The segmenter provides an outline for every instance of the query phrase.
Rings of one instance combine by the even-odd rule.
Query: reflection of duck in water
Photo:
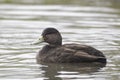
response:
[[[63,63],[73,63],[88,62],[95,62],[106,63],[106,59],[102,52],[92,47],[87,45],[75,44],[66,44],[62,45],[62,39],[61,35],[58,30],[57,30],[54,28],[47,28],[43,31],[42,36],[42,38],[38,40],[42,40],[34,44],[37,44],[41,42],[46,42],[49,44],[45,46],[44,46],[37,56],[37,61],[38,63],[43,62],[48,62]]]
[[[73,64],[69,63],[59,63],[61,64],[57,63],[42,63],[42,65],[47,65],[39,68],[41,69],[45,72],[44,75],[45,78],[48,78],[48,80],[61,80],[65,78],[67,78],[67,80],[69,80],[70,78],[70,80],[74,78],[79,80],[79,79],[81,75],[85,74],[89,74],[97,72],[99,72],[101,68],[105,66],[105,64],[99,63],[91,63],[93,64],[89,63],[71,63]],[[75,76],[79,76],[79,77],[75,77]]]

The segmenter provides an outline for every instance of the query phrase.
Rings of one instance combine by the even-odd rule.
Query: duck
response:
[[[107,60],[106,62],[106,58],[104,54],[100,51],[88,45],[87,45],[76,43],[62,44],[62,37],[60,33],[56,28],[50,27],[49,28],[45,28],[42,33],[41,36],[38,41],[34,43],[35,45],[44,42],[48,44],[44,46],[38,53],[36,57],[37,63],[42,63],[40,62],[49,63],[93,63],[95,62],[102,63],[106,64]]]

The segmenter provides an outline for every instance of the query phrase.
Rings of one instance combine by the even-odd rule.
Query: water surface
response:
[[[0,79],[5,80],[27,80],[25,79],[32,80],[76,80],[119,80],[120,78],[120,22],[120,4],[119,6],[120,1],[118,0],[61,0],[60,1],[56,0],[51,1],[47,0],[19,0],[21,1],[15,0],[0,0]],[[79,64],[36,64],[35,57],[37,53],[45,44],[35,45],[29,45],[34,41],[36,41],[39,37],[43,29],[44,29],[48,27],[54,27],[58,29],[61,33],[63,37],[63,43],[80,43],[89,45],[94,47],[100,50],[104,53],[107,58],[108,63],[107,63],[106,67],[96,65],[84,64],[85,65]]]

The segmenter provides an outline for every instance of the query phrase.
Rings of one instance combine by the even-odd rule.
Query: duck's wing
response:
[[[91,55],[87,53],[82,51],[79,51],[75,53],[74,56],[75,58],[79,58],[77,59],[83,62],[99,62],[106,63],[106,58],[104,57],[99,56]]]
[[[105,57],[103,53],[100,51],[92,47],[87,45],[77,44],[67,44],[63,45],[64,47],[78,51],[81,51],[87,53],[87,54],[101,57]]]
[[[97,53],[92,53],[93,51],[90,53],[88,53],[85,49],[89,49],[85,47],[86,46],[80,47],[79,48],[80,49],[77,49],[79,47],[77,45],[77,48],[76,49],[74,49],[75,47],[76,46],[72,47],[74,46],[69,46],[67,47],[66,46],[56,49],[56,51],[54,51],[58,53],[55,53],[56,58],[56,61],[59,62],[106,62],[106,58],[102,56],[97,56],[99,55],[95,56],[97,55],[93,55]],[[80,50],[83,48],[84,50]]]

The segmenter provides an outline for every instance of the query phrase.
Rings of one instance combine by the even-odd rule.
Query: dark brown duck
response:
[[[37,58],[37,62],[39,63],[42,62],[46,62],[61,63],[76,63],[91,62],[91,63],[94,62],[106,63],[106,58],[102,52],[92,47],[87,45],[75,44],[74,43],[70,44],[63,44],[62,46],[62,39],[61,35],[57,29],[53,28],[47,28],[43,31],[42,36],[43,37],[39,39],[40,41],[34,44],[37,44],[41,42],[45,42],[49,44],[47,45],[46,45],[41,49],[43,50],[40,50],[36,58]]]

